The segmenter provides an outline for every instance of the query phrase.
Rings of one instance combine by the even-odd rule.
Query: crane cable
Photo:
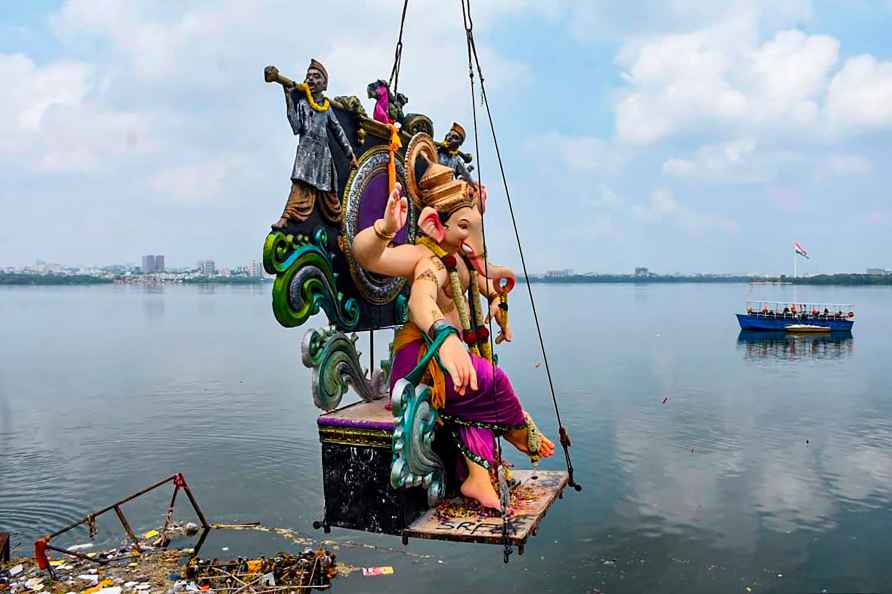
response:
[[[468,63],[475,150],[477,162],[477,179],[478,189],[481,193],[481,207],[482,205],[482,172],[476,108],[476,99],[474,79],[474,58],[475,54],[473,34],[473,24],[470,13],[470,6],[465,4],[466,0],[462,0],[462,13],[468,48]],[[496,434],[494,439],[495,445],[496,474],[499,491],[499,498],[501,505],[503,556],[504,563],[508,563],[513,550],[509,536],[509,507],[510,497],[509,488],[504,478],[504,472],[501,468],[502,454],[501,436]],[[483,242],[484,276],[489,279],[485,224],[482,207],[481,210],[481,231]],[[495,389],[495,375],[496,361],[494,355],[490,360],[492,371],[491,393],[494,407],[498,408],[499,404]],[[490,352],[494,353],[492,325],[492,317],[490,314],[488,324]],[[480,304],[471,302],[476,308]],[[482,73],[481,75],[481,90],[482,88]]]
[[[475,144],[477,140],[477,131],[476,106],[474,106],[474,94],[473,71],[475,65],[480,80],[481,98],[487,114],[503,186],[506,196],[522,267],[525,283],[527,287],[550,392],[559,428],[559,439],[563,450],[570,485],[577,491],[582,491],[582,486],[574,479],[574,469],[569,450],[571,443],[568,433],[562,422],[540,323],[530,282],[522,245],[501,155],[499,144],[496,136],[493,119],[484,84],[484,79],[477,52],[473,34],[473,23],[470,11],[470,0],[461,0],[464,26],[467,39],[471,85],[473,122],[475,133]],[[478,184],[480,178],[479,143],[476,147],[478,162]],[[486,253],[486,240],[484,231],[484,253]]]
[[[399,78],[403,45],[402,39],[407,8],[408,4],[408,0],[405,0],[403,6],[398,39],[395,50],[394,59],[394,63],[387,87],[392,90],[393,95],[396,96]]]

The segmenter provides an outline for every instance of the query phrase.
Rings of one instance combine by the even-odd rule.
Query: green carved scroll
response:
[[[363,370],[360,361],[360,355],[355,346],[358,338],[356,334],[348,335],[334,328],[318,330],[312,329],[306,333],[302,342],[302,362],[307,367],[313,369],[312,388],[314,402],[318,408],[327,411],[336,409],[348,388],[352,387],[364,401],[373,401],[386,397],[389,373],[389,369],[374,371],[369,378]]]
[[[343,330],[351,330],[358,325],[360,314],[359,305],[354,298],[347,298],[337,290],[337,276],[334,272],[333,262],[335,255],[328,250],[327,234],[324,228],[318,227],[311,238],[303,234],[295,235],[274,231],[266,237],[263,253],[263,264],[267,273],[275,275],[272,293],[274,314],[278,322],[284,327],[297,327],[322,309],[327,315],[330,322]]]

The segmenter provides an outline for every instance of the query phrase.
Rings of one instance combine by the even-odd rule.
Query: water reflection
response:
[[[165,301],[164,296],[165,292],[163,284],[158,283],[156,284],[146,284],[142,286],[142,292],[144,295],[142,302],[144,315],[147,320],[157,320],[164,316],[165,310]]]
[[[806,335],[781,332],[741,330],[737,340],[738,349],[744,351],[744,358],[755,360],[766,359],[791,361],[841,359],[849,357],[853,351],[853,338],[851,332],[840,332]]]

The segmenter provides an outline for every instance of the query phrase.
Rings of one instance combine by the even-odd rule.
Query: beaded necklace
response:
[[[483,320],[482,311],[479,301],[479,288],[477,284],[477,271],[470,266],[468,267],[470,278],[468,301],[462,299],[462,289],[455,256],[449,254],[438,244],[427,236],[422,236],[415,242],[430,250],[444,265],[447,269],[453,301],[457,309],[462,326],[462,338],[471,352],[479,356],[483,353],[487,359],[491,359],[492,355],[489,346],[489,332]],[[473,304],[475,319],[471,319],[469,304]]]

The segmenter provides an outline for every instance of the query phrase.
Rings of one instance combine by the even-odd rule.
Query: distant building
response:
[[[164,272],[165,268],[164,255],[146,255],[142,257],[142,270],[144,274],[150,274]]]
[[[216,268],[214,260],[202,260],[204,261],[199,261],[198,266],[199,273],[205,276],[216,276]]]
[[[563,278],[568,277],[573,275],[573,269],[564,269],[560,270],[547,270],[545,273],[545,278]]]
[[[262,267],[256,260],[252,260],[247,267],[247,272],[248,276],[255,278],[260,278],[262,275]]]
[[[651,273],[647,267],[636,267],[634,271],[634,276],[639,277],[644,277],[651,276]]]
[[[879,268],[867,268],[866,273],[869,275],[885,275],[892,274],[892,270],[885,269]]]

